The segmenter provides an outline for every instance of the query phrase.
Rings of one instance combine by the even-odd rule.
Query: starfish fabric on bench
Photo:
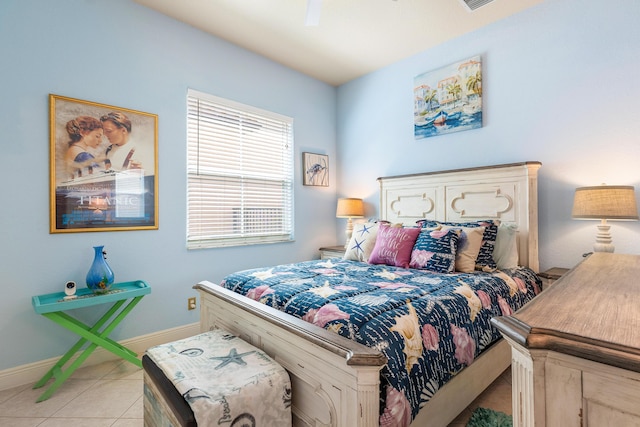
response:
[[[223,424],[233,426],[237,425],[262,426],[291,426],[291,388],[288,374],[282,367],[262,351],[237,337],[223,330],[215,330],[192,337],[147,349],[146,355],[159,367],[192,409],[197,423],[202,426]]]

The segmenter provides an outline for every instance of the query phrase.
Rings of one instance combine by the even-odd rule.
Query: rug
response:
[[[484,408],[477,408],[473,413],[467,424],[467,427],[512,427],[512,416],[505,413]]]

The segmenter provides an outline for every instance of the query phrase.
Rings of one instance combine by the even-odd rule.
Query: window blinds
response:
[[[189,90],[187,100],[188,168],[187,195],[188,201],[187,248],[196,248],[230,246],[279,242],[293,240],[293,119],[199,92]]]

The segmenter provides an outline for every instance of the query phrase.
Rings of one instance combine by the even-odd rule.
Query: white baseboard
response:
[[[192,336],[200,333],[200,323],[194,323],[141,336],[121,341],[120,343],[135,352],[141,357],[144,352],[149,348],[153,346],[174,341]],[[7,369],[0,372],[0,391],[27,384],[37,382],[59,359],[62,355],[60,356]],[[118,357],[112,353],[102,348],[97,348],[83,364],[82,366],[89,366],[112,360],[118,360]]]

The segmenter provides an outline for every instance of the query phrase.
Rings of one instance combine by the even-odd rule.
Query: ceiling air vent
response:
[[[460,0],[469,10],[470,11],[474,11],[479,8],[487,4],[492,2],[494,0]]]

